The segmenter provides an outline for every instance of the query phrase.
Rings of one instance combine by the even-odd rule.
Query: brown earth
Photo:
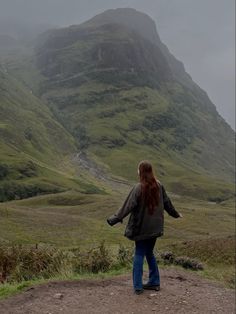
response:
[[[56,314],[60,313],[67,314],[91,314],[96,313],[103,314],[110,313],[114,314],[129,313],[160,313],[164,314],[179,313],[183,314],[200,313],[220,313],[231,314],[235,313],[235,297],[234,290],[224,288],[217,283],[203,279],[195,273],[172,269],[161,269],[161,289],[159,292],[151,291],[146,291],[140,295],[134,295],[132,288],[132,282],[131,275],[120,276],[102,280],[85,280],[73,281],[53,282],[30,288],[22,293],[4,300],[0,301],[0,314]]]

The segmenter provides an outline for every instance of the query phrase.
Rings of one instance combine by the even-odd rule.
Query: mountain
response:
[[[32,56],[17,67],[7,64],[8,71],[23,82],[40,100],[41,104],[47,105],[53,116],[67,133],[76,143],[76,148],[85,155],[108,166],[111,173],[130,180],[136,180],[136,164],[142,159],[149,159],[154,163],[158,177],[165,182],[168,188],[174,192],[212,200],[223,200],[233,195],[234,163],[234,132],[219,114],[207,95],[191,78],[185,71],[183,64],[175,58],[161,41],[154,22],[150,17],[133,9],[116,9],[107,11],[82,24],[48,31],[39,36]],[[71,149],[66,149],[69,155]]]
[[[186,83],[190,83],[191,79],[189,75],[185,72],[184,65],[173,56],[169,51],[166,45],[162,43],[159,36],[157,32],[155,23],[148,15],[130,8],[124,9],[107,10],[103,13],[96,16],[87,22],[84,23],[84,26],[94,25],[95,26],[100,25],[118,23],[116,24],[124,25],[128,28],[135,32],[138,32],[142,37],[147,39],[150,42],[159,47],[165,56],[165,58],[171,68],[172,73],[176,80],[180,81],[184,81]]]

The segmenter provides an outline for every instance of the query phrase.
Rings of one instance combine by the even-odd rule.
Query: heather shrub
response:
[[[174,261],[175,257],[173,253],[168,251],[166,252],[164,252],[160,253],[160,256],[164,263],[165,264],[172,264]]]
[[[203,264],[198,261],[195,259],[184,256],[179,257],[175,258],[174,263],[174,264],[179,265],[187,269],[198,270],[202,270],[204,269]]]
[[[187,269],[198,270],[203,270],[204,268],[202,263],[197,260],[196,259],[185,256],[176,257],[172,252],[168,251],[166,252],[164,252],[160,253],[160,256],[164,264],[173,264],[181,266]]]
[[[117,259],[117,264],[121,266],[126,266],[131,264],[133,260],[133,250],[132,250],[129,248],[122,245],[120,245],[118,250]]]

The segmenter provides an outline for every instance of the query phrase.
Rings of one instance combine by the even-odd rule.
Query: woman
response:
[[[141,161],[138,167],[138,171],[140,182],[133,187],[123,205],[116,214],[107,219],[107,222],[112,226],[121,221],[129,214],[131,214],[125,231],[125,236],[131,240],[135,241],[135,252],[133,264],[133,283],[135,294],[141,294],[144,289],[154,290],[158,291],[160,288],[160,279],[158,267],[153,251],[157,237],[163,236],[164,214],[164,209],[174,218],[183,217],[175,209],[166,193],[166,192],[163,186],[154,176],[151,164],[147,161]],[[146,257],[149,269],[149,279],[147,284],[142,284],[143,267],[144,257]]]

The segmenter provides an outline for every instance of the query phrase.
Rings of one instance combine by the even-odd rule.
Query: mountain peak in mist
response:
[[[132,8],[119,8],[115,9],[111,9],[97,15],[88,21],[83,24],[85,26],[90,24],[95,25],[93,24],[100,25],[112,23],[121,24],[127,27],[136,31],[145,38],[149,40],[153,43],[159,43],[160,39],[158,34],[156,28],[155,22],[151,18],[151,17],[144,13],[136,10]]]
[[[184,64],[180,61],[175,58],[169,50],[167,46],[163,44],[160,38],[154,20],[150,16],[145,13],[136,10],[132,8],[119,8],[115,9],[110,9],[106,11],[95,16],[91,19],[80,25],[84,27],[93,26],[100,26],[106,24],[119,24],[124,26],[134,31],[139,34],[144,38],[148,40],[159,48],[165,56],[166,60],[171,68],[174,78],[184,84],[190,87],[193,83],[191,78],[189,74],[185,70]]]

